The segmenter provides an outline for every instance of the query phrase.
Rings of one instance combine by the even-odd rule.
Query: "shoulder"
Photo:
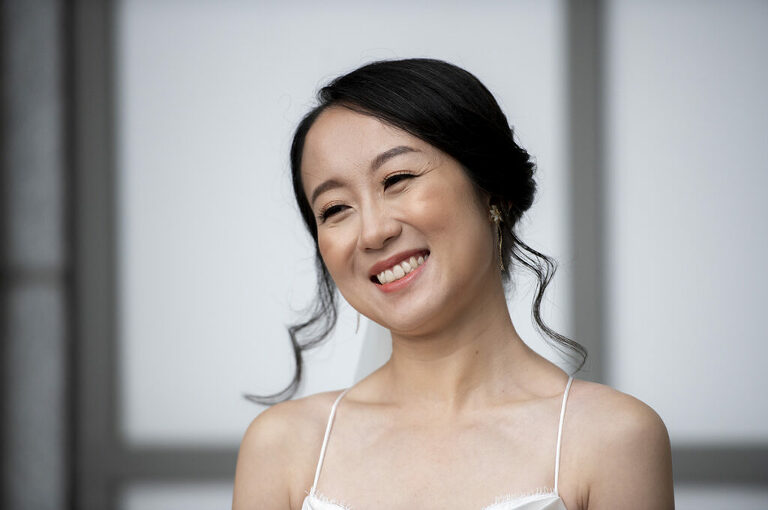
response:
[[[626,501],[642,494],[649,508],[667,508],[667,503],[672,497],[672,477],[670,443],[667,429],[661,417],[649,406],[637,398],[601,384],[578,380],[574,381],[569,398],[566,419],[571,421],[571,433],[584,465],[579,466],[584,478],[584,488],[588,493],[589,509],[614,507],[635,508]],[[657,500],[649,501],[648,492],[654,493]]]
[[[241,448],[253,445],[262,446],[266,444],[275,447],[292,448],[306,440],[312,441],[318,434],[322,436],[330,408],[340,391],[330,391],[316,394],[298,399],[282,402],[266,409],[253,419],[245,432]],[[319,430],[317,425],[323,425]]]
[[[568,403],[578,415],[582,424],[589,425],[595,436],[604,441],[611,439],[625,443],[640,440],[659,440],[660,436],[668,437],[666,428],[660,416],[649,406],[637,398],[602,384],[579,380],[575,380],[569,396]]]
[[[239,449],[236,472],[233,508],[250,508],[255,505],[260,508],[287,508],[291,500],[310,487],[331,406],[341,391],[331,391],[277,404],[261,412],[250,424],[245,432]]]

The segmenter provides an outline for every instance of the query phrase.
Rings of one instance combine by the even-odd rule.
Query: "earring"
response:
[[[500,271],[503,272],[504,270],[503,260],[502,239],[502,232],[501,228],[502,218],[500,211],[496,205],[492,205],[489,212],[490,220],[496,224],[498,240],[499,254],[499,263]]]

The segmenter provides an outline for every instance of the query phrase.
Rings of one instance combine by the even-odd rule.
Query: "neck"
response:
[[[487,400],[509,389],[509,376],[522,371],[532,352],[518,335],[510,318],[503,289],[500,284],[497,292],[486,293],[452,320],[443,322],[440,328],[417,336],[413,336],[392,332],[392,355],[385,368],[391,395],[398,401],[455,410],[465,407],[480,398]]]

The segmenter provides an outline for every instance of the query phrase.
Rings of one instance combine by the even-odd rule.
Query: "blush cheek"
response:
[[[340,256],[338,247],[334,243],[329,241],[328,239],[321,235],[318,239],[318,248],[324,263],[329,272],[334,280],[334,281],[338,281],[339,273]]]
[[[439,204],[443,200],[435,197],[440,197],[439,193],[428,197],[419,197],[419,199],[412,202],[409,208],[408,217],[417,220],[419,228],[426,232],[433,232],[442,230],[446,222],[446,209],[448,209],[445,204]]]
[[[355,266],[355,262],[354,255],[356,238],[354,232],[345,226],[344,228],[330,228],[326,231],[318,234],[318,246],[320,254],[330,274],[337,286],[344,287],[346,281],[354,276]]]
[[[410,196],[408,200],[409,208],[408,216],[419,222],[419,226],[428,232],[442,231],[454,223],[457,215],[457,208],[462,208],[465,200],[458,194],[456,189],[449,180],[438,179],[433,177],[430,181],[430,185],[419,188],[417,192]]]
[[[457,194],[455,189],[446,187],[432,192],[429,199],[422,200],[416,204],[416,212],[424,227],[435,233],[450,233],[450,235],[471,235],[470,230],[478,226],[477,216],[479,212],[474,201],[468,201],[465,195]]]

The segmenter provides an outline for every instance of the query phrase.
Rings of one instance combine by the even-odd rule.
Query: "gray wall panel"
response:
[[[0,229],[2,244],[0,331],[2,335],[2,357],[2,493],[0,507],[18,510],[60,509],[69,499],[68,391],[68,306],[66,226],[65,156],[63,134],[64,97],[62,32],[63,14],[60,3],[54,0],[35,1],[9,0],[0,4],[2,85],[0,102],[2,114],[2,184],[0,202]]]

